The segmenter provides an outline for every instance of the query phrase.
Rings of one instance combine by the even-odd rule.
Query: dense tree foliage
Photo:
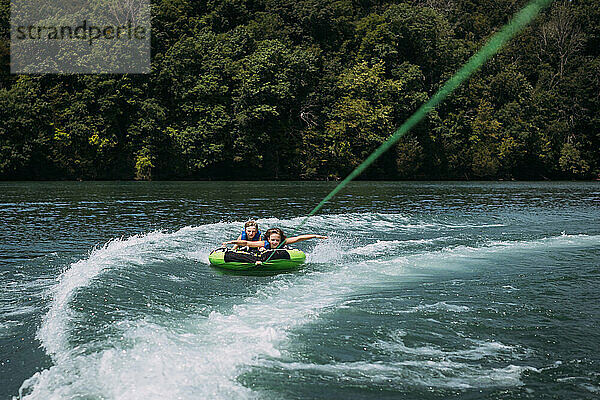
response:
[[[390,135],[524,4],[525,0],[410,0],[389,2],[369,0],[152,0],[152,73],[144,75],[9,75],[9,0],[0,0],[0,179],[337,179],[346,175]],[[600,175],[600,0],[557,0],[535,21],[364,174],[365,179],[591,179]]]

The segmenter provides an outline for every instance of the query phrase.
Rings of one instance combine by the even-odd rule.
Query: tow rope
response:
[[[480,50],[476,53],[425,103],[400,126],[389,138],[374,151],[326,196],[322,200],[292,231],[291,236],[295,235],[311,216],[315,214],[330,200],[349,183],[353,180],[392,146],[403,136],[407,133],[441,102],[473,74],[508,42],[537,17],[542,10],[551,4],[554,0],[533,0],[522,9],[498,32],[492,36]],[[284,240],[277,247],[284,245]],[[269,261],[273,253],[265,262]]]

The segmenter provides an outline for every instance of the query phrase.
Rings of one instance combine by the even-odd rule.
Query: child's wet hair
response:
[[[278,228],[271,228],[267,230],[264,235],[265,240],[267,240],[268,241],[271,235],[271,234],[276,233],[280,235],[281,241],[282,242],[284,242],[286,238],[286,237],[282,229]]]
[[[251,220],[247,221],[244,225],[244,229],[250,226],[255,226],[257,229],[258,231],[258,225],[254,220]]]

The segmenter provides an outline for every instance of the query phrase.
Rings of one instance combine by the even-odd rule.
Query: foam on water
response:
[[[359,247],[350,248],[348,251],[349,254],[353,254],[370,256],[393,253],[410,246],[428,245],[436,243],[442,242],[448,239],[447,237],[441,237],[437,238],[427,239],[391,240],[378,240],[374,243]]]
[[[22,316],[26,314],[33,314],[39,311],[41,308],[30,305],[8,305],[1,308],[3,318],[8,318],[18,316]]]
[[[39,315],[43,310],[44,293],[52,284],[54,280],[48,277],[26,276],[19,276],[22,280],[9,281],[3,283],[3,289],[0,293],[0,338],[11,338],[20,327],[26,325],[26,321],[31,320],[33,316]]]
[[[19,321],[11,320],[6,320],[0,323],[0,338],[8,338],[12,336],[13,336],[15,330],[19,327],[23,325],[23,322]]]
[[[208,256],[210,249],[218,246],[217,240],[211,237],[213,231],[232,231],[232,224],[218,223],[196,227],[185,227],[173,233],[158,231],[143,235],[136,235],[126,239],[115,239],[99,247],[94,248],[86,259],[79,260],[71,265],[62,273],[58,280],[58,284],[51,289],[51,306],[43,321],[42,325],[38,333],[38,337],[49,355],[56,359],[64,356],[68,357],[72,355],[67,342],[70,320],[76,317],[74,311],[70,309],[69,303],[78,290],[89,285],[96,279],[100,279],[102,274],[108,271],[121,268],[135,268],[153,261],[162,260],[185,259],[188,254],[195,254],[199,252]]]
[[[403,331],[398,331],[390,334],[388,340],[379,340],[373,344],[374,348],[382,350],[393,355],[401,353],[410,356],[433,358],[438,358],[441,360],[482,360],[482,359],[499,357],[511,359],[517,359],[528,353],[525,350],[494,341],[489,342],[487,341],[459,338],[455,341],[461,341],[466,342],[464,348],[457,350],[453,350],[445,349],[438,345],[433,345],[413,347],[407,346],[404,342],[404,337],[408,334]]]
[[[599,394],[600,394],[600,386],[595,385],[585,383],[587,384],[581,384],[580,386],[584,388],[586,390],[592,393]]]
[[[339,381],[346,382],[356,385],[364,385],[370,387],[380,387],[386,390],[393,389],[400,389],[410,386],[417,386],[443,388],[461,389],[497,387],[510,387],[522,385],[521,376],[524,371],[537,371],[537,369],[525,366],[509,365],[503,368],[482,368],[478,365],[445,360],[439,361],[426,360],[422,361],[376,362],[343,362],[332,364],[324,364],[293,362],[284,362],[278,361],[270,361],[267,365],[282,369],[306,372],[335,377]]]
[[[74,311],[69,308],[69,303],[77,290],[88,285],[91,281],[99,276],[105,270],[123,265],[139,263],[143,262],[142,256],[144,252],[152,253],[152,243],[158,243],[159,239],[166,237],[165,233],[155,232],[147,235],[134,236],[126,240],[116,239],[99,248],[92,250],[90,256],[73,264],[61,275],[57,286],[53,288],[51,307],[45,316],[41,327],[38,333],[38,337],[48,354],[58,363],[72,356],[72,352],[68,345],[69,322],[74,316]]]
[[[469,307],[465,306],[458,305],[445,302],[437,302],[433,304],[425,304],[412,307],[404,311],[407,313],[419,312],[423,312],[427,313],[430,312],[437,313],[441,311],[444,312],[453,312],[458,313],[471,311]]]
[[[292,330],[317,319],[343,302],[348,297],[373,285],[392,285],[419,268],[442,268],[450,260],[459,261],[475,255],[482,257],[499,252],[511,252],[516,249],[543,249],[565,246],[598,246],[598,236],[568,235],[531,241],[490,243],[480,247],[455,246],[437,251],[378,259],[357,260],[339,264],[327,270],[280,276],[227,311],[213,311],[208,315],[197,315],[171,325],[148,319],[120,321],[115,326],[121,333],[107,338],[101,351],[87,352],[85,345],[72,347],[69,342],[73,321],[78,315],[69,305],[77,291],[101,278],[106,271],[124,268],[136,268],[157,259],[182,258],[205,261],[210,249],[219,245],[218,237],[234,237],[240,231],[241,221],[184,228],[174,233],[157,232],[112,241],[92,251],[89,257],[72,264],[62,275],[52,291],[52,301],[37,336],[54,362],[54,366],[33,376],[22,385],[23,398],[48,400],[92,396],[109,399],[154,399],[175,398],[179,399],[212,398],[251,398],[259,395],[236,380],[249,367],[272,365],[281,354]],[[424,349],[412,351],[442,351],[441,360],[418,360],[390,363],[362,362],[325,365],[294,363],[285,363],[285,368],[306,369],[340,373],[345,379],[375,382],[400,381],[408,376],[416,384],[444,386],[455,388],[520,385],[520,373],[531,368],[512,365],[484,370],[458,359],[471,359],[510,350],[500,343],[481,343],[460,353],[453,354],[437,349]],[[384,229],[394,229],[407,222],[405,217],[367,213],[312,217],[305,226],[326,226],[320,232],[338,229],[351,221],[369,221]],[[343,258],[349,250],[334,243],[317,242],[314,249],[308,252],[309,260],[325,263]],[[468,312],[468,307],[440,302],[425,307],[441,308],[457,312]],[[258,220],[261,225],[293,226],[300,219],[286,220]],[[388,343],[398,351],[402,351],[402,342]],[[324,252],[332,253],[330,258],[319,256]]]
[[[600,246],[600,235],[563,235],[532,240],[518,241],[489,241],[478,247],[461,245],[445,247],[439,250],[406,255],[384,259],[377,259],[362,261],[362,263],[372,266],[379,273],[395,273],[394,268],[386,268],[386,266],[407,265],[421,269],[445,269],[460,268],[468,263],[476,264],[478,259],[487,258],[495,254],[501,253],[510,256],[514,256],[521,253],[544,251],[551,249],[558,250],[558,249],[596,247]]]

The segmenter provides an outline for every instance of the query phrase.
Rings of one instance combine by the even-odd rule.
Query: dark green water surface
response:
[[[297,244],[307,255],[307,264],[298,272],[267,276],[225,275],[207,265],[210,250],[240,234],[244,220],[257,218],[261,231],[276,225],[289,232],[336,184],[327,182],[240,182],[0,183],[0,399],[311,399],[600,399],[600,183],[354,182],[304,225],[301,233],[328,234],[329,240],[314,240]]]

